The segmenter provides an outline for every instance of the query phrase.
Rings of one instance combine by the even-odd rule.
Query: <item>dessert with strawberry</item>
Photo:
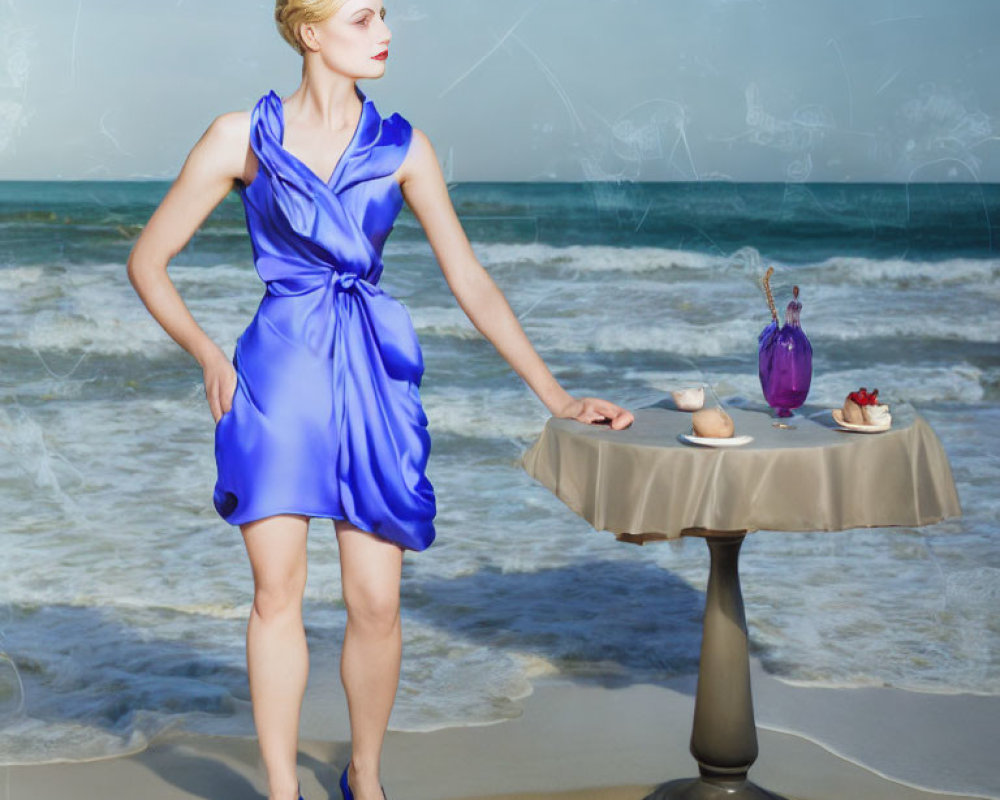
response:
[[[891,425],[891,418],[888,405],[878,403],[878,389],[873,389],[870,393],[864,386],[858,390],[850,393],[845,400],[842,411],[844,421],[851,424],[887,426]]]

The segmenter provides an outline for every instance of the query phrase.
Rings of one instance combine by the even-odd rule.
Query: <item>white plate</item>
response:
[[[753,437],[749,435],[745,435],[726,438],[700,437],[688,434],[679,434],[680,440],[686,443],[703,446],[721,448],[736,447],[741,446],[753,441]]]
[[[891,423],[878,425],[849,423],[843,417],[843,410],[838,408],[831,411],[833,418],[837,425],[846,430],[854,432],[871,433],[883,432],[891,429]]]

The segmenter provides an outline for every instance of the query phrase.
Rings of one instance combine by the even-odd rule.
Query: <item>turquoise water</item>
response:
[[[862,530],[831,534],[758,533],[747,539],[741,565],[752,646],[769,671],[787,680],[825,685],[891,685],[923,691],[1000,692],[998,649],[1000,425],[1000,187],[987,185],[594,184],[461,184],[451,194],[476,254],[506,294],[539,352],[571,393],[602,396],[631,408],[654,402],[676,385],[707,379],[723,398],[759,398],[755,338],[769,317],[757,280],[771,264],[779,305],[801,286],[804,326],[816,352],[811,402],[838,406],[849,389],[877,386],[888,403],[910,402],[932,423],[950,456],[965,516],[926,528]],[[211,508],[213,427],[196,363],[153,322],[126,279],[124,261],[168,183],[6,183],[0,183],[0,501],[6,512],[0,538],[0,762],[90,757],[131,748],[171,721],[222,731],[247,728],[244,627],[253,584],[241,539]],[[633,548],[595,531],[519,470],[517,459],[544,425],[548,412],[465,317],[450,294],[416,219],[404,210],[386,247],[383,286],[408,306],[424,348],[426,371],[421,391],[434,442],[428,471],[439,498],[438,541],[425,553],[408,556],[404,571],[404,668],[392,726],[407,730],[473,724],[515,716],[532,683],[552,675],[616,683],[659,680],[696,668],[707,554],[698,541]],[[253,269],[240,202],[234,193],[216,210],[169,271],[195,318],[227,353],[251,317],[264,289]],[[312,521],[305,614],[314,670],[334,675],[344,621],[332,524]]]

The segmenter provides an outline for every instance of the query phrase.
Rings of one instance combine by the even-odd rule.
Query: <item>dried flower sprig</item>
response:
[[[778,316],[772,293],[770,286],[770,279],[774,272],[774,267],[770,265],[762,281],[768,304],[774,323],[778,325]]]

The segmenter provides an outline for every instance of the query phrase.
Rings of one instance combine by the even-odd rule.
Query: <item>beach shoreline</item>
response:
[[[866,791],[896,798],[903,783],[953,796],[1000,796],[990,743],[1000,723],[995,612],[1000,466],[1000,331],[982,303],[997,294],[1000,264],[983,209],[999,207],[1000,186],[586,182],[559,185],[460,184],[453,196],[476,251],[567,388],[640,409],[677,387],[705,383],[727,404],[760,400],[757,337],[769,318],[758,280],[770,264],[779,296],[802,287],[804,327],[815,351],[809,403],[839,408],[848,389],[877,385],[887,403],[917,408],[947,448],[964,516],[924,527],[747,536],[739,567],[752,655],[753,688],[761,751],[750,778],[787,796],[863,796],[850,775],[876,775]],[[71,757],[79,762],[8,768],[14,797],[82,796],[77,786],[108,787],[102,796],[126,796],[147,783],[162,796],[259,796],[261,785],[247,687],[244,637],[254,586],[239,534],[212,511],[212,423],[190,362],[148,314],[123,277],[129,246],[163,192],[155,184],[0,184],[0,205],[15,239],[1,271],[9,390],[0,417],[0,498],[12,523],[0,533],[5,558],[1,674],[5,761]],[[386,246],[382,288],[406,304],[422,345],[427,370],[421,391],[435,445],[428,470],[440,501],[438,543],[405,564],[401,589],[405,655],[384,765],[389,796],[466,797],[627,786],[629,792],[697,772],[688,749],[709,559],[700,541],[637,549],[593,529],[516,465],[550,415],[483,342],[459,307],[441,302],[440,270],[417,219],[403,213]],[[309,532],[309,577],[303,608],[312,668],[301,730],[304,752],[303,777],[313,785],[333,786],[349,736],[337,667],[346,620],[335,531],[317,520]],[[220,347],[231,348],[259,304],[261,287],[247,248],[245,212],[235,193],[218,207],[170,268],[193,313]],[[236,761],[227,784],[212,777],[229,749]],[[87,766],[78,759],[130,751]]]
[[[696,675],[688,675],[664,685],[638,684],[618,689],[561,680],[540,680],[519,718],[489,725],[445,728],[428,732],[389,731],[385,743],[383,773],[387,795],[416,800],[491,798],[495,800],[642,800],[658,783],[696,776],[696,765],[688,751]],[[769,677],[755,661],[753,675],[760,755],[750,772],[751,781],[791,799],[918,800],[1000,797],[989,767],[990,729],[999,717],[1000,698],[969,695],[929,695],[892,689],[801,689]],[[141,787],[146,800],[263,796],[266,784],[255,737],[213,735],[175,728],[156,736],[142,752],[95,761],[3,767],[10,797],[127,796]],[[332,684],[320,682],[307,689],[299,753],[299,770],[304,798],[335,796],[338,773],[350,756],[343,696],[330,691]],[[329,735],[316,736],[321,725]]]

